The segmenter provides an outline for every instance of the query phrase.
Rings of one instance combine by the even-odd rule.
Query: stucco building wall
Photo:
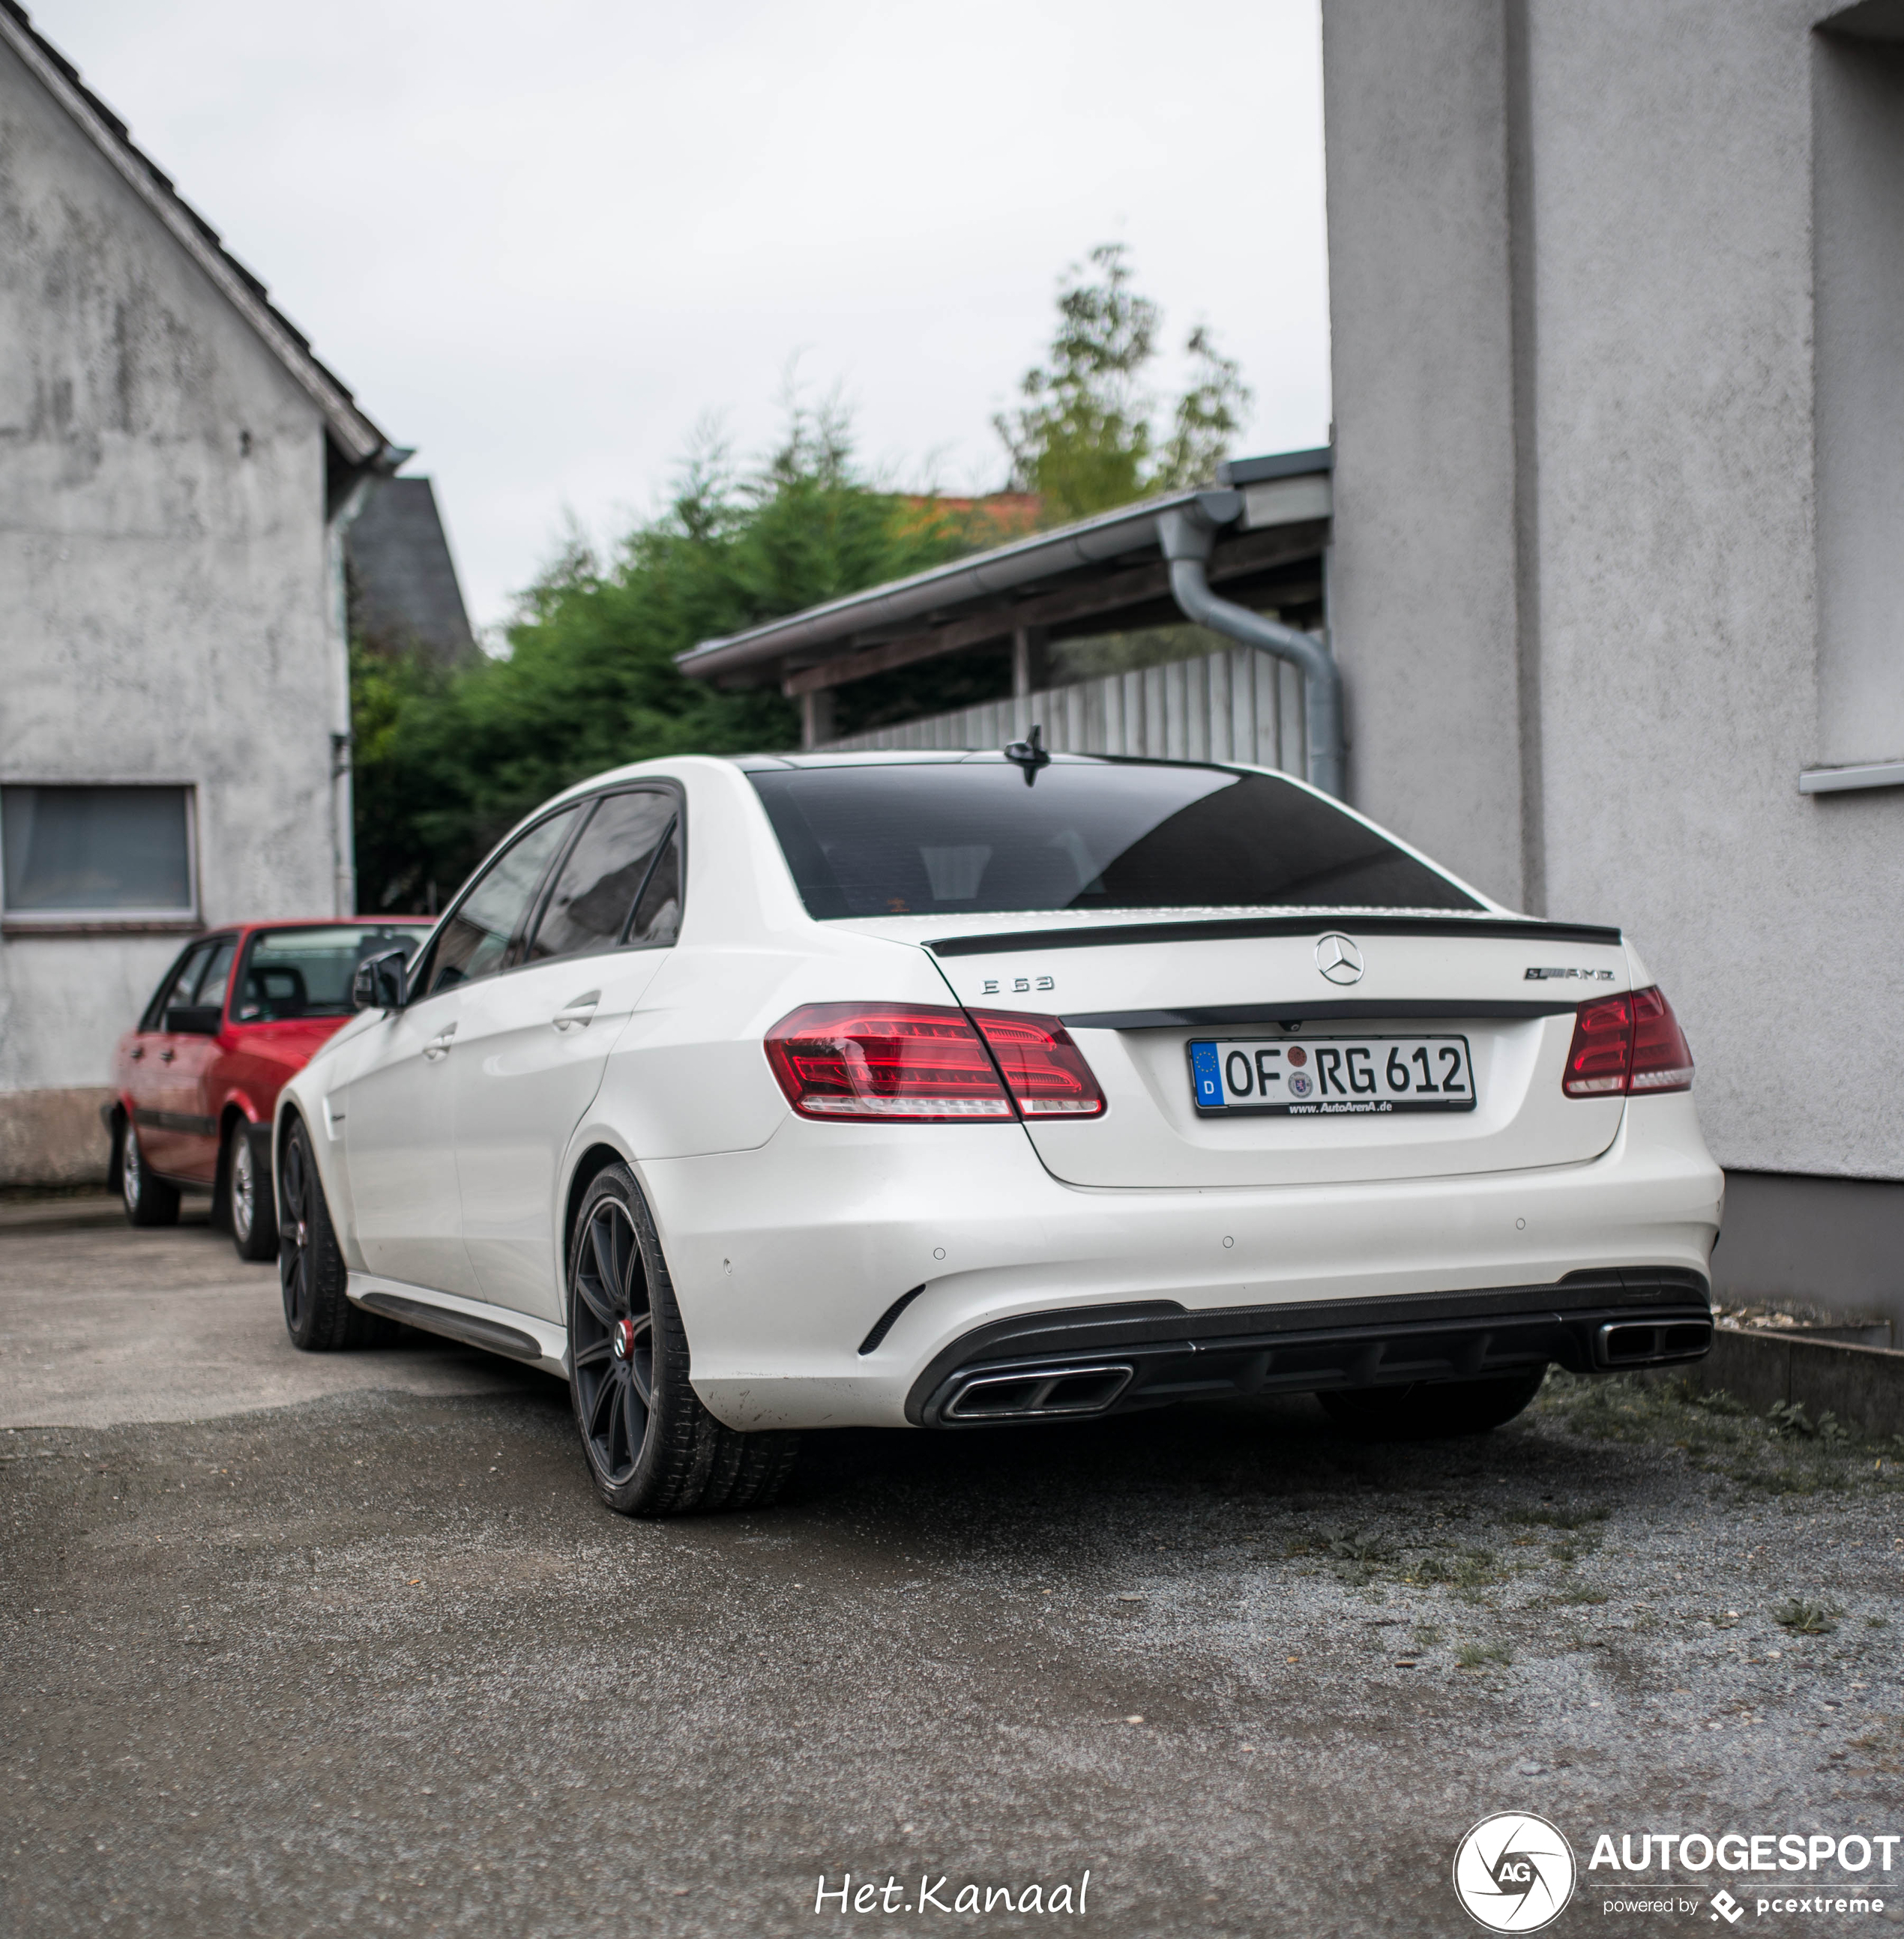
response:
[[[1904,177],[1844,117],[1881,105],[1894,48],[1814,31],[1831,10],[1801,1],[1324,0],[1337,447],[1335,637],[1352,689],[1355,799],[1506,898],[1555,915],[1620,922],[1680,1012],[1700,1065],[1696,1096],[1714,1152],[1748,1193],[1763,1176],[1876,1180],[1903,1237],[1904,1061],[1894,966],[1904,948],[1904,790],[1802,795],[1802,770],[1904,752],[1857,744],[1844,723],[1904,720],[1904,603],[1884,600],[1904,583],[1904,492],[1820,491],[1860,397],[1881,417],[1904,394],[1904,326],[1879,328],[1904,227]],[[1791,1253],[1816,1260],[1814,1292],[1904,1307],[1904,1275],[1834,1274],[1831,1195],[1778,1195],[1780,1229],[1816,1213]],[[1893,241],[1832,310],[1819,249],[1834,225]],[[1754,1262],[1721,1246],[1714,1270],[1733,1290],[1750,1291]],[[1863,605],[1834,633],[1831,597],[1855,583]]]
[[[347,672],[334,550],[326,521],[326,444],[321,413],[257,335],[11,50],[0,45],[0,782],[188,782],[195,790],[200,915],[210,924],[242,916],[349,912],[348,784],[333,779],[334,735],[348,729]],[[104,1152],[47,1149],[48,1137],[71,1143],[73,1094],[105,1082],[113,1039],[135,1018],[181,939],[177,934],[25,935],[11,924],[0,938],[0,1185],[76,1176]]]

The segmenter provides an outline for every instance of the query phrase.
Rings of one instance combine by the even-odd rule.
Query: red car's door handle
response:
[[[145,1055],[145,1047],[142,1046],[135,1048],[130,1053],[131,1061],[142,1061]]]
[[[160,1052],[160,1061],[169,1064],[175,1061],[177,1053],[174,1049],[169,1048]]]

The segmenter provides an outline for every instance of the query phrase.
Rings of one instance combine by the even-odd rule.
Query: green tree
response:
[[[1251,400],[1237,362],[1220,354],[1207,327],[1193,330],[1184,347],[1193,363],[1192,382],[1171,410],[1168,430],[1160,440],[1153,427],[1158,406],[1144,378],[1157,354],[1163,313],[1155,301],[1135,291],[1124,244],[1104,244],[1092,250],[1086,263],[1073,265],[1059,285],[1058,324],[1046,361],[1028,370],[1020,385],[1025,403],[993,421],[1011,456],[1013,486],[1043,497],[1049,522],[1060,523],[1210,478]]]
[[[812,410],[794,406],[781,444],[757,467],[737,470],[719,440],[705,430],[696,439],[666,513],[628,534],[605,564],[574,534],[521,600],[505,655],[441,674],[418,664],[354,656],[356,830],[361,906],[370,911],[422,909],[446,897],[495,839],[536,804],[580,778],[628,762],[688,751],[720,753],[787,747],[798,741],[794,708],[772,689],[727,692],[680,674],[672,656],[694,644],[943,562],[970,545],[958,522],[874,486],[856,470],[845,414],[833,403]]]

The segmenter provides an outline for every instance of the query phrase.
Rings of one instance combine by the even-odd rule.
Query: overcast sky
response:
[[[566,510],[601,537],[654,510],[697,419],[718,411],[742,455],[771,440],[790,358],[816,394],[839,384],[854,407],[862,456],[897,482],[993,489],[1004,468],[990,422],[1048,338],[1056,274],[1101,239],[1129,242],[1143,288],[1164,303],[1172,347],[1199,320],[1242,362],[1256,400],[1239,450],[1274,450],[1323,443],[1329,419],[1319,38],[1315,0],[1216,0],[1179,12],[1133,0],[964,0],[958,7],[853,0],[734,0],[705,10],[645,0],[334,0],[321,9],[260,0],[38,0],[33,18],[255,274],[395,443],[419,447],[409,470],[434,477],[474,619],[493,624],[556,545]]]

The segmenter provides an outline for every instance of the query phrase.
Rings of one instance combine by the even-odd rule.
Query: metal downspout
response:
[[[1205,571],[1217,537],[1215,528],[1191,508],[1160,512],[1156,519],[1157,540],[1168,564],[1171,593],[1179,608],[1190,621],[1296,665],[1304,676],[1308,781],[1320,790],[1339,799],[1345,796],[1345,767],[1340,669],[1325,644],[1314,635],[1273,621],[1211,592]]]

